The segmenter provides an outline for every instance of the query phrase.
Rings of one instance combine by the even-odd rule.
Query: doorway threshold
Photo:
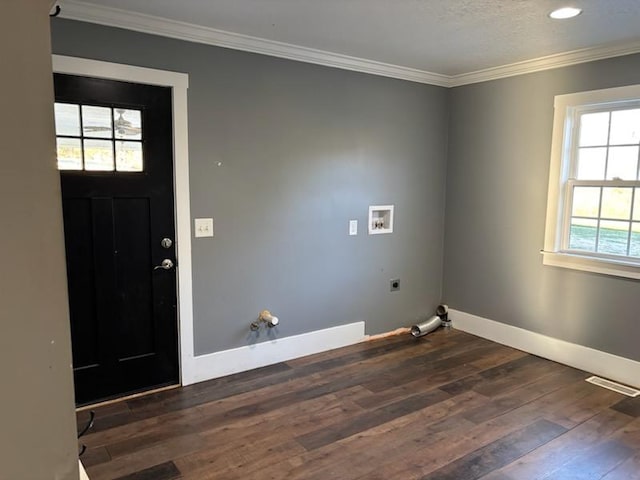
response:
[[[164,386],[157,388],[155,388],[148,390],[105,400],[90,404],[80,406],[76,408],[76,413],[86,411],[120,402],[137,398],[157,393],[174,389],[181,387],[181,384],[173,384],[171,385]]]

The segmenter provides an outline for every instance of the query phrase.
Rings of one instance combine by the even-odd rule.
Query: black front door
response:
[[[173,184],[171,88],[167,88],[107,80],[55,74],[57,152],[62,191],[76,402],[80,405],[166,385],[178,383],[178,353],[176,303],[175,241]]]

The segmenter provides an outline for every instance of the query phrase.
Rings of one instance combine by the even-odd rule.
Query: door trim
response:
[[[187,94],[189,79],[188,74],[87,59],[52,54],[53,72],[58,73],[131,82],[172,88],[174,190],[175,194],[174,199],[176,234],[177,280],[178,320],[180,379],[182,385],[194,384],[194,352],[191,235],[188,141],[188,115]]]

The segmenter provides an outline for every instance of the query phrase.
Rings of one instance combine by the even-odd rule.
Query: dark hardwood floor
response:
[[[89,447],[82,458],[91,479],[162,480],[245,479],[364,480],[449,479],[453,480],[586,479],[623,480],[640,479],[640,398],[630,398],[585,382],[586,373],[457,331],[442,329],[417,340],[407,336],[368,342],[199,384],[121,402],[96,409],[95,427],[81,440]],[[79,425],[86,421],[87,412],[78,413]]]

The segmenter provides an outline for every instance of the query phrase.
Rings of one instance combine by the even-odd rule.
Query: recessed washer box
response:
[[[369,211],[368,232],[370,235],[375,234],[393,233],[394,205],[378,205],[376,206],[369,206]]]

